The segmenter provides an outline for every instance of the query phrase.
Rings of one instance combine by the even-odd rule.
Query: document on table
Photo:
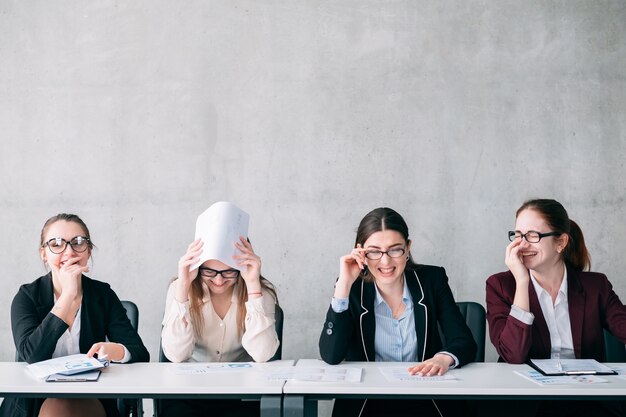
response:
[[[41,379],[53,374],[71,375],[103,368],[107,366],[109,362],[105,360],[99,360],[95,358],[87,356],[86,354],[75,354],[38,362],[28,365],[27,368],[35,377]]]
[[[88,371],[77,374],[70,375],[56,374],[49,375],[46,379],[46,382],[94,382],[98,380],[101,373],[101,370],[96,370],[92,371]]]
[[[267,380],[287,380],[325,382],[344,382],[357,383],[361,381],[362,372],[362,368],[355,367],[341,366],[336,366],[328,367],[284,367],[271,370],[267,374]]]
[[[440,382],[441,381],[455,381],[459,379],[452,372],[448,372],[443,375],[428,376],[410,375],[406,366],[400,366],[398,367],[380,367],[379,370],[389,382],[406,381]]]
[[[587,384],[604,383],[609,382],[605,379],[594,375],[580,375],[572,376],[568,375],[562,376],[546,376],[536,370],[528,370],[526,371],[515,371],[515,373],[538,384],[543,386],[558,385],[578,384],[582,383]]]
[[[531,359],[530,362],[533,367],[543,374],[547,376],[574,375],[614,375],[617,373],[609,367],[593,359]]]
[[[249,214],[245,212],[232,203],[221,201],[213,204],[197,218],[195,237],[196,239],[200,238],[203,242],[203,248],[198,260],[190,269],[192,270],[198,267],[208,259],[215,259],[231,267],[238,269],[233,256],[239,253],[234,244],[239,241],[239,236],[247,237],[249,224]]]
[[[179,375],[208,374],[212,373],[229,372],[240,370],[253,368],[252,364],[248,362],[236,362],[232,363],[185,363],[177,365],[174,372]]]

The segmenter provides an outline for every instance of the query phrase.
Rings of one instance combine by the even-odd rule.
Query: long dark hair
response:
[[[564,249],[562,255],[565,262],[578,271],[589,270],[591,266],[591,259],[585,244],[583,233],[577,223],[570,219],[566,210],[561,203],[552,199],[533,199],[523,203],[516,213],[516,219],[522,211],[528,209],[538,211],[554,232],[564,233],[569,236],[568,244]]]
[[[409,229],[403,217],[393,209],[386,207],[380,207],[371,211],[363,217],[357,229],[355,247],[359,244],[363,247],[370,236],[379,231],[390,230],[400,233],[408,247],[409,239]],[[408,253],[407,267],[414,267],[417,265],[413,260],[411,253]],[[364,279],[369,280],[371,275],[364,271],[359,275]]]

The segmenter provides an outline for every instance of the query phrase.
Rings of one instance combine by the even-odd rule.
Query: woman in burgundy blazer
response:
[[[502,360],[511,363],[523,363],[532,358],[571,358],[604,360],[604,348],[603,329],[607,330],[626,344],[626,308],[615,293],[610,283],[604,274],[583,271],[590,268],[590,259],[581,230],[575,222],[570,219],[564,207],[555,200],[540,199],[525,202],[516,213],[516,230],[508,233],[511,243],[507,246],[505,261],[510,271],[495,274],[487,279],[486,288],[487,317],[491,340]],[[567,415],[580,415],[585,407],[578,403],[575,409],[554,405],[545,402],[539,405],[540,412],[546,411],[546,404],[553,411]],[[593,403],[596,412],[601,404]]]

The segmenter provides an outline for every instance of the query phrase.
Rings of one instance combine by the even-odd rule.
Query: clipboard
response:
[[[101,370],[92,370],[94,371],[81,372],[83,373],[69,375],[59,374],[51,374],[46,378],[46,382],[94,382],[98,380],[101,373]]]
[[[594,359],[531,359],[528,364],[541,373],[546,376],[564,376],[587,375],[617,375],[616,371]]]

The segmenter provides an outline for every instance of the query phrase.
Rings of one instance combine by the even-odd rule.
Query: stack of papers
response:
[[[574,375],[616,375],[617,373],[609,367],[593,359],[531,359],[529,364],[544,375],[549,376]]]
[[[108,361],[101,361],[95,358],[87,356],[86,354],[76,354],[67,356],[49,359],[49,360],[38,362],[28,365],[27,368],[36,378],[41,379],[46,378],[54,374],[58,374],[62,376],[68,376],[93,371],[98,371],[108,365]],[[65,380],[69,380],[67,377]]]

